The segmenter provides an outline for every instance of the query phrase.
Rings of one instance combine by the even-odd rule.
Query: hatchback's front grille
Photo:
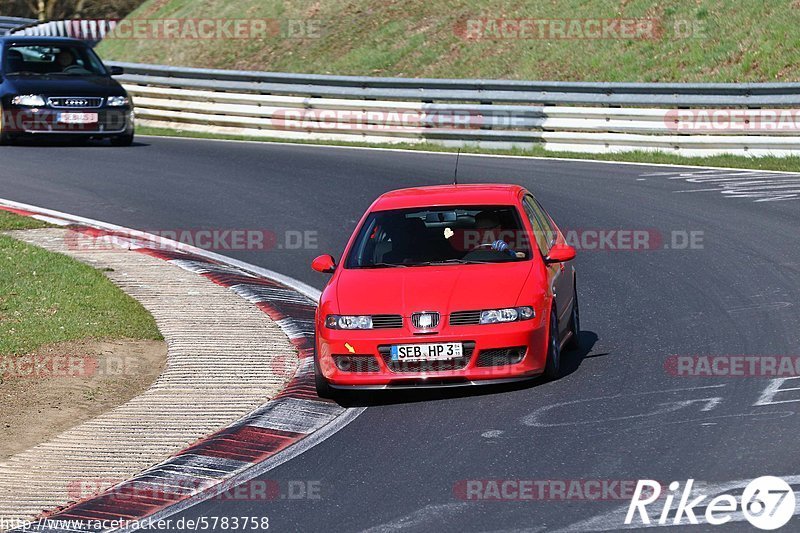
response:
[[[101,106],[103,102],[103,98],[99,97],[52,97],[48,98],[49,107],[58,108],[97,108]]]
[[[421,329],[425,330],[435,328],[439,325],[440,316],[438,312],[418,312],[411,315],[412,326],[417,329]]]
[[[493,349],[481,350],[477,358],[476,366],[483,367],[504,366],[519,363],[523,359],[526,352],[526,347],[522,346],[518,347]]]
[[[381,345],[378,349],[380,354],[388,368],[393,372],[434,372],[456,370],[462,369],[467,366],[471,358],[475,348],[475,342],[470,341],[462,343],[462,357],[453,359],[433,361],[392,361],[391,356],[391,345]]]
[[[372,319],[373,329],[387,329],[402,328],[403,324],[403,320],[401,315],[372,315]]]
[[[472,311],[458,311],[450,314],[449,323],[451,326],[474,325],[480,324],[481,310],[474,310]]]

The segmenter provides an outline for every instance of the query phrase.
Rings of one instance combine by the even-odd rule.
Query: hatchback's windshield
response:
[[[369,215],[362,226],[346,261],[346,268],[372,268],[452,264],[521,261],[530,258],[530,240],[520,221],[516,208],[512,206],[466,206],[456,207],[397,210],[373,212]]]
[[[107,72],[102,63],[90,48],[81,45],[65,44],[54,45],[50,44],[13,44],[6,47],[3,56],[3,71],[6,76],[106,76]]]

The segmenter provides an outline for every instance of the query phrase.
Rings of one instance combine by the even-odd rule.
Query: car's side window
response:
[[[537,215],[537,217],[540,221],[547,234],[548,246],[548,250],[554,244],[557,237],[557,230],[552,220],[538,201],[534,197],[529,197],[533,208]]]
[[[546,217],[542,219],[539,213],[535,202],[532,197],[526,195],[523,201],[523,205],[526,213],[529,219],[534,232],[534,238],[541,253],[544,257],[549,253],[553,238],[553,233],[549,225],[549,222]]]

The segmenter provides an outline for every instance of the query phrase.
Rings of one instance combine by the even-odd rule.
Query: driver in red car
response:
[[[475,225],[480,234],[480,243],[490,243],[490,248],[495,251],[501,252],[505,252],[512,256],[516,256],[516,252],[510,248],[510,246],[506,241],[502,239],[503,229],[499,220],[493,211],[482,211],[476,215]]]

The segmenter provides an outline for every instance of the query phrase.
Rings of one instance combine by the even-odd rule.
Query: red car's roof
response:
[[[462,205],[514,205],[524,188],[518,185],[506,184],[465,184],[463,185],[444,185],[401,189],[388,192],[380,196],[374,203],[370,210],[374,211],[435,206]]]

